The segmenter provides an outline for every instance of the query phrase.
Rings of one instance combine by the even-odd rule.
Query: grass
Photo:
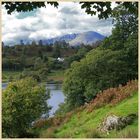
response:
[[[138,136],[138,121],[137,119],[130,125],[119,131],[114,131],[116,130],[111,131],[108,136],[106,133],[100,133],[97,128],[102,121],[106,118],[106,116],[113,114],[119,116],[126,116],[132,113],[138,113],[138,93],[135,93],[133,96],[126,99],[117,104],[118,105],[112,106],[113,107],[107,105],[98,109],[96,109],[89,113],[90,112],[87,113],[86,109],[78,113],[73,114],[69,121],[51,130],[43,130],[40,135],[40,137],[49,137],[48,132],[51,133],[51,137],[64,138],[83,138],[90,137],[97,138],[101,137],[106,138],[126,138],[130,137],[135,138]]]
[[[48,77],[48,81],[58,81],[63,82],[64,78],[64,71],[62,70],[56,70],[58,71],[54,71],[50,73],[49,73]]]

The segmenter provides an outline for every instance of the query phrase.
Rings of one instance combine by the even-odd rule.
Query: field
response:
[[[56,70],[58,71],[53,71],[47,75],[49,76],[48,77],[47,82],[53,83],[58,82],[63,82],[64,76],[64,71],[62,70]],[[12,80],[15,81],[19,76],[22,72],[23,71],[2,71],[2,82],[5,83],[3,82],[8,82]],[[47,81],[42,81],[45,82]]]
[[[64,78],[64,71],[62,70],[56,70],[58,71],[54,71],[48,74],[48,80],[46,81],[51,82],[63,82]]]

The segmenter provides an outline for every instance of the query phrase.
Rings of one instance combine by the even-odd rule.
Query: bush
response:
[[[46,102],[46,101],[49,97],[49,92],[47,95],[46,92],[45,86],[41,85],[38,85],[37,81],[36,81],[32,78],[26,78],[15,82],[11,82],[5,90],[3,90],[2,97],[2,131],[3,137],[19,137],[23,136],[23,134],[27,133],[28,129],[31,127],[31,123],[37,119],[41,117],[42,114],[44,114],[48,115],[49,108]]]

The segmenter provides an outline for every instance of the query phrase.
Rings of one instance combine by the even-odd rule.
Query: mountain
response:
[[[43,41],[43,43],[53,44],[54,43],[57,41],[66,41],[68,43],[77,37],[78,34],[68,34],[61,36],[49,39]]]
[[[77,46],[81,44],[87,44],[85,45],[95,43],[97,41],[102,40],[106,37],[96,32],[92,31],[87,31],[89,32],[80,33],[74,34],[76,33],[72,34],[68,34],[61,36],[45,40],[43,40],[43,43],[46,44],[48,43],[49,44],[53,43],[52,44],[57,41],[65,41],[71,45],[69,46]]]

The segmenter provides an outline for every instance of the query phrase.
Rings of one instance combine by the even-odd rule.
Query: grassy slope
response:
[[[112,131],[109,135],[105,134],[101,134],[97,133],[96,135],[97,128],[104,118],[106,118],[106,116],[110,114],[114,114],[120,116],[126,116],[129,114],[134,113],[138,113],[138,92],[131,97],[127,99],[124,100],[115,106],[113,107],[106,106],[95,110],[90,113],[87,113],[85,109],[81,112],[73,115],[69,121],[59,127],[53,132],[52,137],[56,137],[60,138],[65,137],[77,138],[92,137],[118,137],[116,138],[123,137],[137,137],[138,133],[138,122],[137,118],[133,123],[134,124],[129,125],[120,131]],[[47,137],[47,130],[43,130],[40,136],[41,137]]]

